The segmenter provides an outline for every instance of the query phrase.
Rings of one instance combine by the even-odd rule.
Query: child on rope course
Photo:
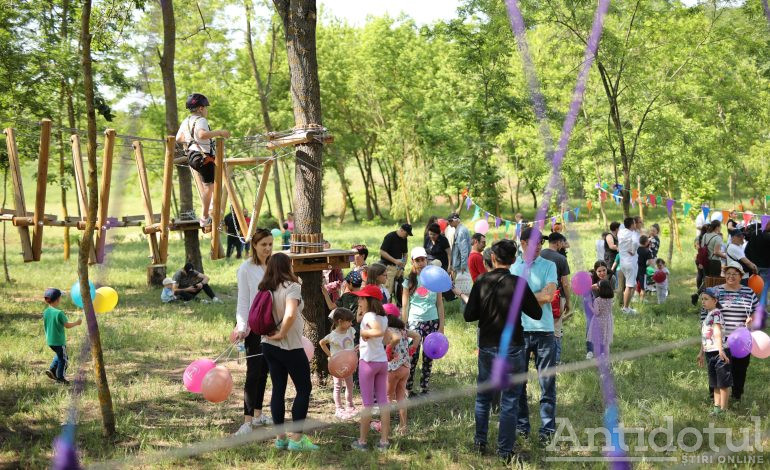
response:
[[[211,131],[207,120],[209,103],[208,99],[203,94],[193,93],[186,99],[186,107],[191,113],[181,124],[176,136],[176,141],[187,145],[186,154],[189,166],[200,174],[203,182],[202,201],[202,217],[199,221],[202,228],[212,223],[209,213],[212,200],[215,165],[213,138],[218,137],[230,138],[230,132],[226,130]]]

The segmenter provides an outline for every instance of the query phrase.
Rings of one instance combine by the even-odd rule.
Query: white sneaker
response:
[[[215,296],[211,301],[214,303],[222,303],[221,299],[219,299],[219,298]]]
[[[340,420],[344,420],[348,418],[348,417],[343,409],[337,409],[335,412],[335,418]]]
[[[629,314],[629,311],[630,309],[626,307],[622,307],[621,310],[621,312],[625,314]]]
[[[586,353],[586,360],[590,360],[593,359],[594,355],[592,351],[591,353],[590,351]]]
[[[200,299],[200,303],[202,304],[206,304],[210,303],[210,301],[206,299]]]
[[[234,436],[239,436],[247,434],[253,431],[253,428],[251,423],[243,423],[239,429],[235,432]]]
[[[255,417],[252,421],[252,426],[257,427],[255,426],[268,425],[273,425],[273,421],[272,421],[271,417],[265,414],[260,414],[260,416],[259,417]]]
[[[637,311],[635,309],[631,308],[629,308],[627,313],[632,315],[636,315],[637,313]]]

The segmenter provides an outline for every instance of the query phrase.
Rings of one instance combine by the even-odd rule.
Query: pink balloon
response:
[[[765,358],[770,357],[770,338],[767,334],[760,330],[755,331],[751,332],[753,342],[752,343],[751,354],[755,357],[764,359]]]
[[[215,367],[207,372],[201,383],[201,390],[204,398],[210,402],[217,403],[224,401],[229,397],[233,387],[233,382],[231,374],[227,368],[221,365]]]
[[[183,382],[188,391],[195,393],[201,393],[201,384],[206,374],[217,365],[211,360],[207,358],[202,358],[192,362],[185,370],[183,377]]]
[[[592,278],[589,273],[584,271],[580,271],[573,276],[571,280],[571,284],[573,292],[579,295],[586,295],[590,293],[592,284]]]
[[[395,316],[396,317],[400,317],[400,311],[398,307],[394,304],[392,303],[385,303],[387,304],[383,304],[383,308],[385,311],[387,315]]]
[[[308,359],[308,362],[312,360],[314,356],[315,348],[311,341],[307,338],[303,336],[302,338],[302,342],[303,348]]]
[[[475,232],[482,234],[486,234],[488,232],[489,228],[489,224],[486,220],[482,219],[476,222],[474,228]]]
[[[331,375],[340,378],[345,378],[351,376],[357,368],[358,362],[358,354],[353,350],[344,350],[338,352],[331,357],[328,362],[328,368]]]

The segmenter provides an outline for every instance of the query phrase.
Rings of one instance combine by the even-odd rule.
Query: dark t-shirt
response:
[[[352,311],[354,314],[357,313],[358,305],[358,301],[359,297],[350,292],[344,292],[336,302],[336,306],[346,308]]]
[[[654,259],[652,253],[648,248],[644,247],[640,247],[637,249],[638,261],[638,272],[637,274],[638,278],[646,275],[647,264],[648,260]]]
[[[494,347],[499,346],[501,335],[506,323],[509,309],[513,294],[518,282],[524,282],[524,288],[521,306],[521,312],[518,316],[513,337],[513,345],[523,345],[524,341],[521,315],[525,314],[535,320],[540,320],[542,316],[542,310],[534,294],[527,284],[526,280],[512,274],[508,270],[500,268],[483,274],[478,277],[471,290],[468,301],[463,314],[466,322],[479,321],[479,347]]]
[[[400,260],[408,250],[406,238],[402,238],[398,236],[397,231],[394,231],[389,233],[385,236],[381,245],[380,249],[383,250],[395,259]],[[391,261],[382,258],[382,263],[386,265],[394,265]]]
[[[232,213],[228,213],[224,218],[224,222],[226,229],[227,233],[230,234],[235,235],[236,233],[235,219]]]
[[[435,244],[430,239],[426,239],[424,247],[428,255],[428,261],[435,259],[441,261],[441,265],[444,270],[447,270],[449,261],[447,251],[450,247],[448,240],[445,236],[440,234]]]
[[[197,270],[193,270],[188,273],[183,270],[179,270],[174,274],[173,279],[177,284],[177,289],[182,289],[193,286],[201,281],[201,275]]]
[[[563,287],[561,282],[561,278],[570,274],[570,268],[566,257],[558,252],[547,248],[541,250],[540,256],[555,263],[557,268],[557,288],[563,293]]]
[[[759,233],[753,234],[749,240],[745,250],[745,256],[760,268],[770,268],[770,232],[766,231],[760,231]]]

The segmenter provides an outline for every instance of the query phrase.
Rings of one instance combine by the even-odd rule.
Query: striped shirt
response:
[[[717,293],[717,298],[722,306],[721,310],[724,321],[724,330],[723,335],[726,337],[739,327],[745,326],[745,322],[755,311],[759,301],[753,290],[748,287],[741,285],[739,290],[734,291],[726,289],[725,285],[715,286]],[[706,317],[706,313],[705,309],[701,309],[700,316],[702,323]]]

